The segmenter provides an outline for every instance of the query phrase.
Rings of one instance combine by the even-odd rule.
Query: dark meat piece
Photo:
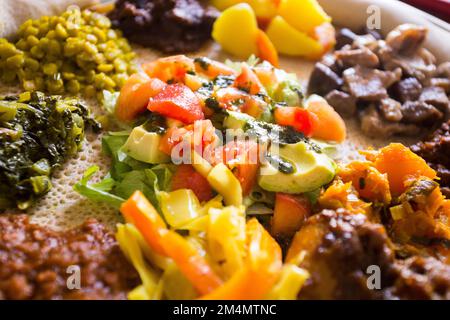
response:
[[[386,38],[386,43],[397,53],[404,55],[410,55],[415,53],[422,45],[425,40],[428,31],[425,27],[419,26],[412,24],[404,24],[398,26],[389,33]]]
[[[394,72],[388,71],[383,71],[375,69],[370,69],[357,66],[356,67],[345,70],[343,74],[344,76],[344,80],[350,91],[350,93],[358,99],[368,101],[378,101],[386,97],[387,97],[387,89],[401,78],[401,73],[400,69],[396,69]]]
[[[101,224],[92,219],[88,220],[80,227],[64,232],[56,232],[41,226],[30,224],[26,215],[2,215],[0,219],[0,299],[126,299],[127,293],[140,283],[139,276],[123,255],[113,234]],[[69,289],[67,285],[68,277],[72,275],[67,272],[69,266],[79,266],[81,279],[81,289]]]
[[[324,96],[331,91],[335,89],[339,89],[343,84],[343,80],[332,70],[327,66],[321,63],[316,63],[315,67],[311,75],[308,86],[309,93],[314,93],[319,95]]]
[[[434,132],[423,141],[411,146],[411,150],[426,160],[431,167],[436,170],[440,178],[439,183],[441,184],[442,190],[450,199],[450,125],[450,121],[443,124],[439,129]]]
[[[419,98],[422,91],[422,85],[416,78],[410,77],[405,79],[404,79],[399,82],[393,86],[393,91],[396,97],[403,103],[407,101],[414,101]]]
[[[354,33],[354,32],[347,28],[342,28],[337,32],[336,37],[336,49],[340,49],[346,45],[351,45],[355,41],[358,36],[358,35]]]
[[[389,122],[383,119],[380,114],[374,106],[372,106],[362,111],[360,115],[361,125],[361,129],[363,133],[370,137],[379,138],[388,138],[394,135],[405,135],[412,136],[417,135],[421,132],[421,128],[416,125],[412,124],[396,123]]]
[[[444,77],[445,78],[450,79],[450,62],[445,62],[441,64],[440,64],[437,69],[436,72],[436,76],[440,77]]]
[[[379,64],[379,60],[377,56],[372,51],[365,47],[360,47],[360,48],[349,50],[344,48],[343,50],[336,51],[335,54],[337,61],[341,63],[345,69],[346,68],[353,67],[358,65],[364,67],[372,68],[376,68]]]
[[[398,55],[394,53],[389,49],[383,48],[378,51],[378,55],[382,64],[386,70],[393,70],[397,68],[401,68],[404,75],[416,78],[423,83],[426,83],[428,79],[432,77],[436,70],[435,57],[429,51],[424,48],[420,48],[414,55],[408,56],[404,56]]]
[[[401,108],[403,116],[402,122],[410,124],[430,125],[436,122],[441,119],[442,119],[443,115],[440,111],[433,106],[424,102],[420,101],[408,101],[403,104]]]
[[[375,38],[374,39],[378,40],[382,40],[383,38],[382,33],[381,35],[381,30],[377,29],[371,29],[366,26],[361,29],[360,34],[368,34]]]
[[[369,222],[365,216],[360,214],[352,214],[341,209],[337,211],[325,210],[309,218],[295,237],[302,238],[300,250],[304,250],[306,254],[301,266],[310,272],[311,278],[306,282],[299,295],[299,299],[450,299],[450,266],[432,258],[412,257],[405,261],[397,260],[385,229],[382,225]],[[370,289],[368,285],[368,277],[373,274],[367,270],[372,266],[379,266],[380,276],[380,289]]]
[[[450,79],[448,78],[433,78],[431,79],[430,80],[430,85],[442,88],[447,93],[445,94],[450,94]]]
[[[449,106],[449,100],[446,94],[444,89],[439,87],[433,86],[429,87],[424,88],[420,96],[420,101],[422,101],[435,107],[442,111],[442,112],[447,113]]]
[[[354,115],[356,111],[357,106],[356,105],[356,99],[352,96],[345,92],[337,90],[334,90],[329,93],[325,97],[327,101],[337,112],[343,116],[348,117]]]
[[[386,120],[393,122],[398,122],[402,120],[403,116],[401,108],[401,104],[397,101],[390,98],[385,98],[381,100],[380,105],[380,109],[381,113]]]
[[[120,0],[115,3],[115,9],[108,14],[114,27],[121,29],[126,37],[132,41],[145,46],[153,47],[166,53],[185,52],[198,50],[210,37],[213,23],[218,16],[219,12],[212,7],[202,5],[196,0]]]

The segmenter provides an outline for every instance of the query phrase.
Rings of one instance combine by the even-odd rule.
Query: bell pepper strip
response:
[[[167,256],[173,259],[181,271],[197,290],[202,295],[211,293],[222,285],[222,281],[215,273],[204,258],[197,251],[193,245],[180,235],[174,231],[171,230],[163,235],[162,244]]]
[[[233,69],[222,63],[205,57],[194,58],[195,72],[197,73],[205,75],[211,79],[215,79],[218,76],[236,76],[237,72]]]
[[[186,189],[192,190],[197,197],[200,202],[207,201],[213,198],[213,192],[211,187],[205,177],[196,171],[192,165],[186,164],[182,164],[177,167],[175,172],[172,177],[171,184],[171,190]]]
[[[246,63],[241,63],[241,72],[239,76],[235,80],[234,85],[235,87],[252,95],[255,95],[261,92],[264,87],[263,86],[256,75]]]
[[[136,73],[130,76],[130,77],[125,83],[120,92],[117,106],[115,110],[115,113],[118,119],[124,121],[130,121],[136,118],[138,114],[144,112],[150,98],[162,91],[166,84],[160,80],[155,78],[150,78],[143,74]]]
[[[279,277],[282,269],[282,258],[281,249],[278,244],[255,218],[247,222],[246,228],[247,240],[247,255],[245,259],[243,268],[236,272],[230,279],[217,289],[208,294],[201,297],[204,300],[254,300],[263,299],[272,288]]]
[[[135,191],[129,199],[122,204],[120,210],[127,222],[135,225],[151,248],[157,253],[161,255],[166,255],[162,243],[162,235],[168,231],[166,224],[153,206],[140,191]]]
[[[137,228],[151,248],[157,253],[170,258],[175,262],[187,279],[191,281],[200,294],[207,294],[221,286],[222,282],[212,269],[207,262],[195,249],[188,241],[174,231],[168,229],[165,223],[156,210],[140,191],[136,191],[121,207],[121,211],[127,222],[132,223]]]
[[[271,232],[273,236],[280,236],[289,237],[294,235],[296,231],[298,231],[307,217],[311,215],[311,204],[306,197],[289,195],[290,194],[276,193],[275,202],[274,214],[272,219]]]
[[[263,30],[258,30],[257,39],[256,39],[258,51],[258,56],[261,60],[265,60],[272,64],[273,66],[278,67],[279,65],[279,60],[278,53],[275,47],[272,42],[267,35]]]
[[[297,107],[278,107],[274,112],[275,122],[280,125],[285,126],[291,126],[296,130],[303,133],[306,136],[310,137],[313,132],[313,117],[310,112],[304,109]]]
[[[319,139],[341,143],[346,139],[346,126],[344,121],[338,113],[328,103],[325,99],[316,95],[312,95],[305,103],[306,110],[310,112],[313,116],[311,118],[313,122],[313,126],[312,137]]]
[[[177,83],[177,84],[168,85],[158,94],[150,99],[147,107],[150,111],[159,113],[164,116],[179,120],[187,124],[193,123],[195,121],[204,119],[201,102],[191,89],[189,89],[186,85]]]
[[[180,82],[184,83],[186,73],[196,70],[192,59],[187,57],[184,55],[176,55],[174,56],[161,58],[151,62],[143,64],[142,68],[147,75],[152,78],[157,78],[167,83],[172,82]]]

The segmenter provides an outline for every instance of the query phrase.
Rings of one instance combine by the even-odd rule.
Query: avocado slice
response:
[[[154,164],[168,163],[170,161],[170,157],[159,150],[159,148],[161,137],[158,133],[154,132],[149,132],[142,127],[143,126],[138,126],[133,129],[125,144],[123,145],[122,150],[124,152],[134,159],[147,163]]]
[[[262,164],[258,183],[261,188],[268,191],[294,194],[308,192],[315,190],[332,181],[336,173],[336,164],[324,153],[320,153],[314,150],[310,145],[302,141],[294,144],[280,145],[278,151],[271,147],[268,153],[272,159]]]

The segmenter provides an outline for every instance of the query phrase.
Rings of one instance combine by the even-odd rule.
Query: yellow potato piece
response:
[[[303,56],[309,58],[315,58],[320,56],[323,51],[322,45],[317,41],[306,34],[299,31],[287,23],[287,21],[280,16],[276,16],[271,22],[266,32],[268,36],[274,45],[278,52],[286,55],[297,56]]]
[[[279,7],[278,14],[284,18],[289,24],[299,31],[307,33],[313,32],[314,28],[326,22],[331,22],[331,19],[325,12],[317,2],[316,0],[282,0]]]
[[[275,0],[211,0],[211,4],[220,10],[224,10],[236,4],[241,3],[246,3],[250,5],[258,18],[269,19],[273,18],[277,13],[277,6]]]
[[[221,14],[214,24],[212,34],[213,39],[221,45],[224,50],[240,58],[246,59],[251,55],[257,53],[257,46],[256,42],[258,31],[257,20],[254,12],[248,4],[244,3],[240,3],[229,8],[222,12]]]

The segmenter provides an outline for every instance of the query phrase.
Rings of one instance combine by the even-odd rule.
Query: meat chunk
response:
[[[337,32],[336,37],[336,49],[340,49],[346,45],[351,45],[355,41],[358,36],[357,34],[356,34],[351,30],[347,28],[342,28]]]
[[[424,84],[428,79],[432,77],[436,70],[435,59],[434,55],[424,48],[420,48],[416,53],[410,56],[403,56],[396,54],[391,51],[385,49],[381,50],[379,55],[380,59],[386,70],[393,70],[397,68],[402,69],[404,75],[416,78]]]
[[[333,90],[325,97],[327,101],[337,112],[343,116],[348,117],[354,115],[356,112],[356,99],[352,96],[345,92],[337,90]]]
[[[438,77],[442,77],[450,79],[450,60],[449,62],[445,62],[441,64],[437,67],[436,74]]]
[[[444,89],[440,87],[433,86],[424,88],[420,96],[420,101],[424,102],[433,106],[445,113],[448,111],[449,105],[449,100]]]
[[[377,55],[372,52],[372,51],[365,47],[360,47],[360,48],[349,50],[340,50],[335,52],[336,60],[341,63],[345,68],[353,67],[358,65],[364,67],[372,68],[376,68],[379,64],[379,60]]]
[[[402,105],[401,109],[403,117],[402,120],[404,123],[413,124],[425,125],[429,124],[433,124],[437,120],[442,119],[443,115],[438,109],[431,105],[427,103],[420,101],[407,101]]]
[[[336,211],[326,210],[309,218],[294,238],[293,245],[288,253],[288,257],[303,250],[305,255],[301,266],[310,272],[311,276],[299,293],[299,299],[448,299],[450,295],[450,266],[432,258],[412,257],[405,261],[396,259],[395,253],[383,226],[369,221],[365,215],[359,214],[351,214],[342,209]],[[372,274],[368,271],[371,266],[379,266],[380,274],[379,290],[371,289],[368,285],[368,277]]]
[[[115,9],[111,11],[108,15],[114,27],[121,29],[126,37],[133,42],[160,50],[165,53],[188,52],[197,50],[210,38],[213,24],[219,13],[215,8],[202,3],[197,0],[120,0],[115,2]]]
[[[424,27],[412,24],[402,24],[397,27],[387,34],[386,43],[397,53],[404,55],[410,55],[415,53],[422,45],[425,40],[428,30]]]
[[[414,101],[418,99],[419,98],[422,91],[422,86],[420,82],[415,78],[411,77],[407,77],[409,78],[404,79],[399,82],[393,87],[393,91],[396,97],[403,103],[407,101]]]
[[[403,116],[401,108],[401,104],[397,101],[393,99],[389,98],[385,98],[381,100],[380,105],[380,109],[381,113],[386,120],[393,122],[398,122],[402,120]]]
[[[431,134],[423,141],[411,146],[411,150],[426,160],[431,167],[436,170],[440,179],[439,182],[441,184],[442,190],[450,199],[450,121],[443,123],[441,127]]]
[[[349,87],[350,93],[358,99],[368,101],[378,101],[388,96],[386,89],[396,82],[401,79],[401,71],[398,69],[393,72],[389,71],[383,71],[375,69],[370,69],[357,66],[346,70],[343,72],[345,84]]]
[[[317,63],[311,75],[309,82],[308,89],[310,93],[314,93],[319,95],[324,96],[331,91],[335,89],[339,89],[343,85],[343,81],[341,77],[332,70],[329,67],[322,63]]]
[[[420,127],[414,124],[396,123],[389,122],[383,119],[380,114],[374,106],[372,106],[362,111],[360,115],[361,125],[361,129],[363,133],[370,137],[379,138],[388,138],[394,135],[418,135],[421,131]]]
[[[447,93],[445,94],[450,94],[450,79],[448,78],[434,78],[430,79],[430,86],[434,86],[442,88]]]

